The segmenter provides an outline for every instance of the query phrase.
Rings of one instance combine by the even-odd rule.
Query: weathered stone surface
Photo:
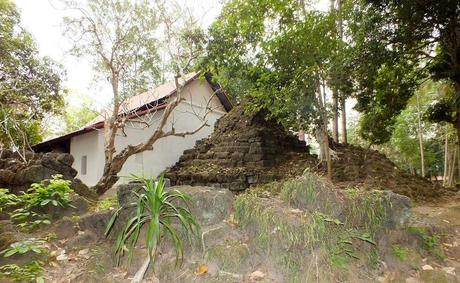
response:
[[[11,192],[16,193],[27,190],[32,183],[40,182],[46,179],[50,179],[54,175],[58,174],[62,175],[64,179],[72,181],[71,186],[75,191],[78,194],[91,199],[97,199],[96,193],[92,191],[84,184],[79,180],[73,178],[77,175],[77,171],[71,166],[74,160],[73,156],[67,153],[56,153],[52,152],[44,153],[37,153],[27,152],[26,155],[27,162],[24,162],[18,154],[9,150],[4,150],[0,152],[0,187],[8,188]]]
[[[191,212],[197,217],[197,219],[201,225],[212,225],[223,221],[229,214],[232,207],[233,199],[233,194],[225,189],[217,189],[212,187],[194,186],[175,186],[166,189],[169,190],[177,190],[191,196],[191,203],[189,203]],[[117,186],[117,197],[120,206],[129,207],[136,200],[134,195],[132,192],[138,188],[140,184],[132,183]],[[90,219],[90,222],[95,222],[94,220]],[[121,216],[123,219],[124,215]]]
[[[411,215],[411,211],[412,203],[409,197],[402,195],[394,193],[391,191],[385,191],[384,193],[386,198],[388,199],[386,210],[387,214],[387,223],[388,227],[393,228],[398,228],[407,226],[407,224]]]
[[[76,178],[72,180],[71,186],[74,191],[78,194],[80,195],[94,200],[98,198],[98,196],[94,190],[92,190],[78,178]]]
[[[176,186],[169,189],[176,189],[191,196],[191,202],[190,207],[191,211],[197,218],[197,219],[201,225],[213,225],[221,222],[228,217],[233,205],[233,194],[227,190],[223,189],[217,189],[212,187],[192,186]]]
[[[77,231],[76,226],[76,224],[71,218],[67,217],[63,217],[63,218],[59,220],[54,223],[54,227],[53,229],[58,239],[62,239],[69,238],[75,235],[76,231]]]
[[[84,215],[79,219],[78,224],[79,228],[84,231],[89,231],[93,233],[98,237],[100,238],[104,237],[105,229],[106,231],[107,224],[111,217],[114,211],[108,210],[105,211],[97,212],[93,213],[89,213]]]
[[[131,192],[138,190],[142,185],[141,183],[130,182],[132,183],[118,185],[117,188],[117,199],[120,206],[127,207],[131,205],[132,203],[136,201],[135,195]]]

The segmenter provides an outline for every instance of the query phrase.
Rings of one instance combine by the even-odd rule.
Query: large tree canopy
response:
[[[340,44],[335,35],[335,20],[330,14],[311,10],[304,1],[293,1],[277,0],[267,1],[257,0],[245,1],[235,0],[229,2],[224,8],[220,16],[211,27],[206,59],[206,67],[216,74],[219,81],[236,100],[249,97],[252,107],[259,109],[267,109],[271,115],[289,127],[308,128],[319,123],[318,106],[315,102],[315,96],[322,84],[330,79],[329,67],[333,54]]]
[[[460,2],[455,0],[424,0],[420,1],[404,0],[354,0],[352,17],[350,23],[351,36],[356,43],[355,54],[356,61],[354,73],[358,86],[356,96],[358,100],[357,110],[364,113],[361,132],[364,137],[373,143],[382,143],[388,141],[392,132],[396,116],[401,112],[419,84],[423,82],[422,78],[430,76],[434,79],[444,79],[452,82],[456,90],[456,94],[447,106],[440,107],[436,109],[451,109],[460,116],[459,106],[460,88]],[[457,124],[457,128],[460,135],[460,118],[454,118],[449,121]],[[438,117],[452,117],[450,113],[442,115],[437,114]]]
[[[17,149],[22,148],[28,144],[38,142],[41,138],[39,129],[40,123],[46,113],[59,112],[63,106],[61,79],[63,75],[61,68],[48,58],[43,58],[39,56],[37,48],[30,34],[20,26],[20,16],[14,4],[8,0],[0,0],[0,124],[2,128],[0,135],[0,147],[13,147]]]

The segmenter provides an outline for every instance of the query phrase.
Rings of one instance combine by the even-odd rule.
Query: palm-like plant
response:
[[[195,218],[188,208],[189,196],[177,190],[165,190],[165,183],[162,175],[157,181],[151,179],[147,179],[134,176],[134,179],[141,182],[142,184],[138,191],[133,191],[137,201],[132,203],[136,207],[136,214],[128,220],[117,238],[115,247],[118,258],[118,263],[127,246],[129,260],[131,260],[135,246],[138,241],[142,226],[147,225],[146,234],[146,243],[148,254],[144,262],[135,275],[131,282],[141,282],[150,263],[155,261],[156,252],[161,240],[168,235],[171,237],[176,254],[176,262],[183,260],[183,246],[181,237],[179,235],[178,226],[183,229],[187,237],[193,234],[197,234],[200,228]],[[106,235],[110,233],[119,214],[123,207],[120,207],[112,216],[107,226]],[[172,224],[175,219],[176,225]]]

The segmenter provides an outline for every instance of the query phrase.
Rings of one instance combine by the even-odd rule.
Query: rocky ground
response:
[[[390,193],[379,193],[330,189],[331,185],[311,175],[303,179],[272,183],[254,188],[248,193],[239,194],[236,198],[229,190],[206,187],[174,187],[193,196],[192,209],[202,226],[201,233],[191,246],[186,246],[184,262],[181,266],[175,268],[175,259],[169,243],[163,245],[155,267],[156,276],[163,282],[459,282],[460,277],[459,228],[460,207],[458,198],[442,199],[441,203],[427,203],[422,206],[415,206],[409,214],[409,199]],[[114,235],[107,238],[103,235],[106,224],[114,210],[93,211],[90,205],[90,211],[70,214],[49,227],[24,236],[48,237],[49,255],[43,258],[46,270],[45,276],[46,282],[128,282],[143,258],[145,247],[141,242],[130,267],[124,258],[118,267],[113,249]],[[129,187],[119,190],[119,199],[123,204],[126,200]],[[150,269],[145,282],[155,282]],[[25,259],[17,256],[14,261],[20,262]],[[4,264],[4,259],[0,259],[0,264]]]

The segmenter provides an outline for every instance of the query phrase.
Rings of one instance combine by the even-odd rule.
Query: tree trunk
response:
[[[453,187],[454,183],[454,178],[455,166],[457,155],[457,154],[458,148],[454,149],[452,155],[450,164],[449,179],[448,177],[449,182],[448,183],[448,187]]]
[[[141,283],[147,270],[150,263],[150,256],[147,255],[147,256],[142,265],[138,270],[131,281],[131,283]]]
[[[318,103],[320,114],[321,119],[320,132],[322,139],[319,143],[322,145],[324,157],[326,158],[327,170],[327,180],[332,181],[333,172],[331,154],[330,156],[329,139],[327,131],[328,120],[327,118],[323,95],[325,93],[324,88],[325,88],[324,83],[322,84],[323,88],[323,93],[322,95],[320,79],[318,82]]]
[[[341,93],[340,101],[341,115],[341,141],[343,144],[347,144],[347,135],[346,114],[346,98],[344,94],[345,93]],[[342,8],[342,0],[336,0],[337,5],[338,21],[338,25],[339,37],[342,41],[343,39],[343,29]]]
[[[423,132],[421,118],[421,111],[420,107],[419,96],[417,92],[416,94],[417,108],[418,128],[419,144],[421,163],[421,173],[422,177],[425,177],[425,170],[424,153],[423,136]]]
[[[447,179],[448,165],[448,137],[447,128],[446,131],[445,141],[444,158],[444,165],[443,182],[443,186],[446,186]]]
[[[339,126],[338,119],[338,96],[337,91],[333,91],[332,98],[332,104],[333,110],[332,108],[333,116],[332,126],[333,128],[332,133],[332,137],[335,143],[338,143],[339,141],[339,135],[338,130]]]
[[[341,140],[342,144],[347,144],[347,137],[346,112],[346,99],[343,97],[341,100],[341,112],[342,110],[341,119],[341,130],[342,128],[341,135]]]
[[[457,135],[457,138],[456,147],[459,153],[459,160],[460,158],[460,102],[459,104],[458,99],[460,96],[460,80],[457,79],[457,81],[454,81],[454,86],[456,102],[456,112],[455,127]],[[456,64],[459,62],[455,62]]]

